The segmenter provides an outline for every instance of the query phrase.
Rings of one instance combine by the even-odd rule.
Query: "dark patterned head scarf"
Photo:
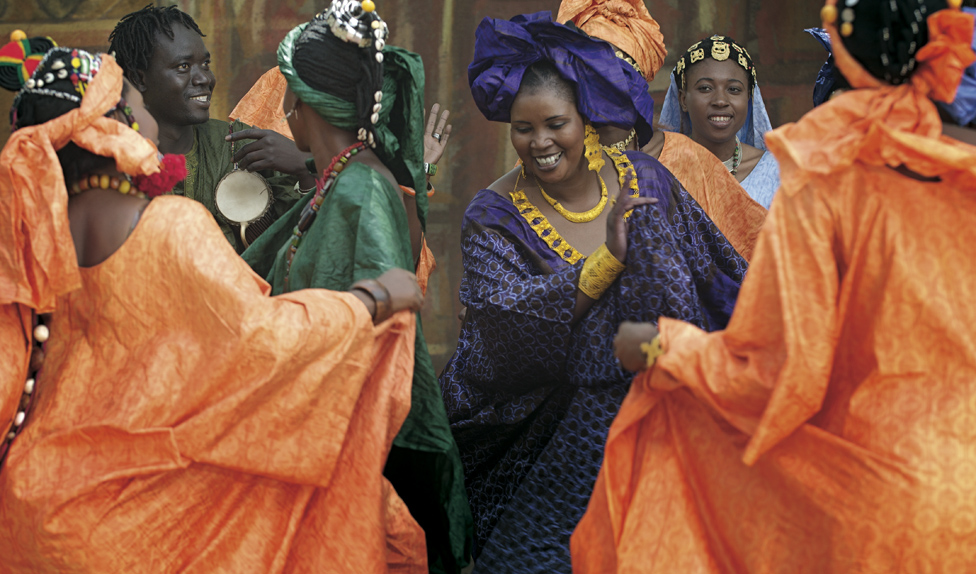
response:
[[[873,76],[894,85],[899,85],[909,80],[917,64],[917,52],[927,44],[929,31],[926,22],[927,16],[947,7],[947,0],[861,0],[857,2],[838,1],[837,8],[840,12],[840,19],[836,24],[841,31],[842,41],[849,53]],[[845,32],[844,28],[849,25],[849,30]]]
[[[549,11],[515,17],[511,20],[484,18],[476,32],[475,55],[468,72],[473,97],[480,110],[491,121],[510,122],[511,106],[518,92],[526,69],[537,62],[550,61],[564,79],[573,85],[576,93],[578,110],[583,117],[595,126],[612,125],[627,130],[635,128],[641,146],[651,139],[654,104],[646,81],[633,67],[617,57],[612,46],[606,42],[589,37],[574,27],[555,23]]]
[[[819,71],[814,89],[813,100],[814,108],[827,101],[834,90],[837,82],[829,33],[822,28],[810,28],[805,30],[815,38],[825,49],[828,53],[828,58]]]

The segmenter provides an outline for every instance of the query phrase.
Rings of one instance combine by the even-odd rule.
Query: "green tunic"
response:
[[[415,349],[415,361],[410,412],[394,442],[385,473],[426,534],[431,572],[458,572],[466,563],[471,550],[472,520],[463,483],[463,472],[457,447],[452,435],[431,359],[423,335],[418,314]],[[337,178],[312,225],[305,234],[294,258],[290,274],[290,289],[321,288],[347,291],[356,280],[377,277],[393,267],[414,270],[406,213],[398,191],[382,175],[362,163],[351,162]],[[287,250],[306,200],[298,203],[245,251],[243,257],[258,274],[267,278],[275,294],[283,293]]]
[[[177,195],[182,195],[200,202],[213,214],[224,235],[240,254],[245,249],[239,235],[239,226],[230,224],[223,220],[217,212],[215,204],[215,189],[220,180],[234,169],[233,157],[231,144],[224,139],[230,132],[228,122],[211,118],[207,123],[194,126],[194,139],[192,148],[186,155],[187,178],[177,184],[171,192]],[[258,171],[270,184],[275,201],[272,208],[277,218],[288,211],[301,197],[295,188],[297,177],[272,171]],[[235,132],[250,128],[236,119],[232,127]],[[249,142],[236,142],[237,149]]]

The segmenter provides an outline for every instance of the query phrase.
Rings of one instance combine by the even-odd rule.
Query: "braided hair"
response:
[[[710,58],[719,61],[732,60],[745,70],[748,78],[750,95],[758,83],[756,69],[750,54],[745,47],[738,44],[731,37],[714,35],[709,38],[704,39],[691,46],[679,59],[673,73],[677,84],[682,90],[686,89],[686,79],[687,71],[690,67],[706,58]]]
[[[109,36],[110,45],[109,52],[115,56],[117,62],[130,80],[134,80],[135,71],[147,71],[156,45],[157,34],[165,34],[170,40],[174,38],[173,25],[181,25],[205,37],[193,18],[175,6],[156,7],[151,4],[142,9],[124,16],[119,22]]]
[[[859,63],[872,75],[896,86],[907,81],[915,70],[917,52],[929,41],[927,22],[928,16],[947,7],[947,0],[862,0],[853,3],[849,0],[839,0],[837,5],[841,18],[838,24],[844,46]]]
[[[358,116],[359,139],[374,146],[375,134],[373,124],[377,124],[384,80],[384,73],[382,49],[385,45],[386,25],[375,11],[363,11],[360,1],[336,0],[331,9],[316,15],[296,42],[293,57],[293,65],[300,79],[311,88],[355,104]],[[350,27],[349,20],[357,24]]]

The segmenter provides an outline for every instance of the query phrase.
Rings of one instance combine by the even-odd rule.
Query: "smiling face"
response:
[[[551,87],[542,86],[535,89],[519,93],[512,104],[511,113],[511,141],[526,170],[545,184],[564,181],[581,171],[589,169],[584,157],[584,122],[575,105],[565,94]]]
[[[142,93],[146,106],[160,124],[180,127],[205,123],[209,118],[210,102],[216,80],[210,69],[210,55],[199,34],[181,24],[173,24],[173,39],[162,33],[157,34],[155,48],[147,70],[139,73],[140,77],[139,88]]]
[[[746,71],[731,59],[720,62],[707,57],[686,70],[686,88],[680,92],[679,97],[682,109],[688,112],[691,119],[693,139],[704,144],[722,144],[733,140],[746,121],[748,114],[750,97],[748,76]]]

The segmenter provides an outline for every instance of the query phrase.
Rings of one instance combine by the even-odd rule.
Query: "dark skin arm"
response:
[[[655,204],[659,201],[655,198],[626,196],[615,203],[607,219],[606,236],[606,245],[611,254],[619,261],[626,264],[628,223],[624,216],[630,210],[640,206]],[[596,301],[588,296],[578,289],[576,293],[576,304],[574,310],[572,324],[577,323],[586,313]],[[629,178],[625,183],[625,188],[629,186]]]
[[[388,292],[393,313],[404,310],[416,312],[422,308],[424,299],[415,275],[408,271],[398,268],[394,268],[380,275],[376,280]],[[371,295],[361,289],[351,289],[349,292],[362,302],[376,323],[376,303]]]
[[[440,104],[434,103],[427,117],[424,139],[424,161],[435,166],[443,155],[448,143],[452,127],[447,121],[450,114],[449,110],[443,110],[440,114]],[[415,199],[405,194],[404,199],[410,233],[414,264],[418,265],[423,241],[423,233],[417,213]],[[440,134],[440,140],[433,137],[434,133]],[[414,190],[418,193],[426,193],[426,190]],[[430,182],[431,177],[427,175],[426,180]]]
[[[652,324],[646,323],[625,322],[620,325],[614,341],[614,353],[624,369],[633,372],[641,371],[646,369],[646,358],[640,347],[642,343],[650,343],[659,333],[657,327]]]
[[[240,168],[249,171],[273,170],[295,176],[298,180],[301,189],[311,189],[315,184],[315,177],[308,172],[305,162],[312,155],[299,151],[293,141],[271,130],[251,128],[235,132],[225,137],[226,141],[231,143],[243,140],[255,140],[243,146],[237,145],[233,159]]]

